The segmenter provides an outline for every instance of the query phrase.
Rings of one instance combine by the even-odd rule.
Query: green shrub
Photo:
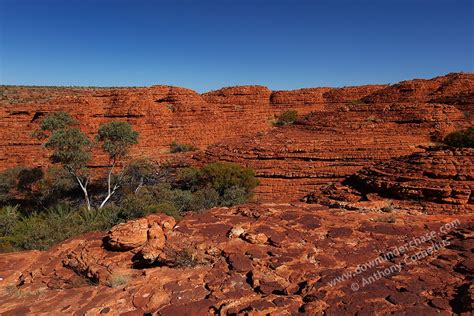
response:
[[[78,222],[77,224],[83,232],[94,231],[99,231],[108,230],[112,227],[126,220],[122,216],[120,208],[112,204],[104,206],[101,210],[93,209],[89,210],[86,208],[82,208],[78,210]]]
[[[40,181],[37,189],[37,193],[38,199],[41,199],[42,201],[57,202],[61,198],[77,188],[77,182],[67,171],[62,168],[56,167],[50,167],[46,172],[43,177]]]
[[[180,188],[184,190],[196,190],[200,184],[202,177],[202,173],[198,168],[194,167],[187,167],[185,168],[181,168],[177,170],[176,177],[176,185]]]
[[[21,171],[21,168],[11,168],[13,169],[8,169],[0,173],[0,205],[7,203],[15,198],[15,191],[17,184],[18,175]]]
[[[120,205],[120,218],[126,220],[143,217],[147,215],[156,211],[156,202],[151,195],[146,192],[141,192],[138,194],[130,194],[125,197],[122,201]]]
[[[156,204],[155,207],[156,209],[156,213],[163,213],[169,216],[171,216],[175,218],[177,220],[181,219],[182,216],[177,208],[173,205],[167,202],[161,202],[163,203]]]
[[[472,126],[468,128],[467,129],[453,132],[447,135],[444,140],[444,143],[450,146],[455,147],[464,148],[462,147],[469,148],[474,148],[474,126]]]
[[[201,211],[217,206],[228,206],[244,203],[258,183],[252,170],[233,163],[218,162],[205,165],[202,169],[192,167],[177,169],[168,167],[159,169],[154,166],[142,165],[133,165],[134,171],[130,171],[127,182],[134,183],[128,189],[121,191],[112,202],[101,209],[71,207],[78,204],[77,187],[73,178],[61,168],[54,168],[47,171],[44,176],[40,170],[16,168],[0,174],[3,181],[4,194],[8,200],[20,190],[31,191],[35,194],[23,195],[31,201],[16,207],[6,206],[0,209],[0,252],[33,249],[44,250],[73,236],[91,231],[104,231],[121,222],[142,217],[152,213],[163,213],[178,219],[185,213],[191,211]],[[142,186],[140,190],[131,190],[138,184]],[[40,200],[37,204],[33,200]],[[37,207],[43,204],[44,208]]]
[[[348,104],[353,105],[357,105],[365,103],[362,101],[364,100],[356,99],[352,99],[354,100],[350,100],[349,99]]]
[[[0,237],[3,237],[11,235],[13,233],[14,229],[20,218],[20,214],[18,210],[18,206],[5,206],[0,209]]]
[[[253,170],[249,168],[246,168],[234,163],[224,162],[216,162],[205,165],[202,169],[202,179],[219,193],[219,195],[223,195],[227,189],[234,187],[239,187],[244,189],[248,193],[258,185],[258,181]]]
[[[11,241],[15,248],[30,250],[33,249],[44,250],[75,235],[82,233],[83,229],[77,223],[77,214],[69,207],[65,205],[57,205],[40,214],[34,213],[24,217],[18,222],[11,236]]]
[[[214,189],[210,187],[206,187],[198,190],[193,194],[193,206],[192,210],[196,211],[200,211],[212,208],[218,206],[220,203],[220,197],[218,192]]]
[[[170,152],[173,153],[187,152],[196,150],[197,149],[193,146],[188,144],[184,144],[178,143],[175,141],[173,141],[170,146]]]
[[[171,196],[169,202],[170,202],[181,212],[185,212],[191,210],[193,206],[194,200],[192,191],[188,191],[177,189],[171,191]]]
[[[23,191],[30,191],[30,193],[33,189],[33,185],[39,181],[44,177],[44,173],[42,169],[40,168],[24,168],[22,169],[21,169],[17,176],[17,186],[18,190]]]
[[[129,279],[130,279],[129,276],[125,275],[112,274],[110,277],[107,281],[107,286],[111,287],[112,288],[118,287],[127,283],[128,283]]]
[[[249,196],[249,193],[242,187],[235,186],[225,190],[223,196],[222,194],[220,205],[225,206],[230,206],[240,204],[242,204],[246,202]]]
[[[143,186],[152,184],[158,182],[159,172],[158,168],[151,162],[145,159],[138,159],[132,161],[126,168],[124,172],[122,190],[125,194],[132,193],[140,191]]]
[[[277,117],[277,121],[275,123],[276,126],[282,126],[292,124],[296,122],[298,118],[298,112],[294,110],[289,110],[282,113]]]

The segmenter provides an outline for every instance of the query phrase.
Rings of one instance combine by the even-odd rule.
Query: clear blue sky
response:
[[[168,84],[186,87],[202,92],[230,85],[259,84],[275,89],[292,89],[304,87],[357,85],[369,83],[390,83],[413,78],[427,78],[452,72],[473,72],[473,0],[395,0],[349,1],[247,0],[192,1],[48,0],[0,0],[0,84],[51,85],[146,86],[156,84]]]

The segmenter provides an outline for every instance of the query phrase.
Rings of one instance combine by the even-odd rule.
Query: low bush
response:
[[[22,169],[23,168],[11,168],[13,169],[8,169],[0,173],[0,205],[4,205],[12,201],[15,197],[15,191],[17,187],[18,180],[18,176]]]
[[[444,139],[444,143],[448,145],[453,147],[464,148],[474,148],[474,126],[472,126],[468,128],[467,129],[453,132],[447,135]]]
[[[75,235],[82,233],[84,230],[81,226],[77,224],[77,213],[67,206],[62,205],[58,205],[49,209],[44,213],[34,213],[28,216],[22,217],[18,222],[13,232],[10,242],[17,248],[31,250],[33,249],[44,250],[57,243],[67,239]]]
[[[114,274],[110,276],[110,277],[107,281],[107,286],[111,287],[112,288],[118,287],[125,284],[129,282],[130,277],[126,275]]]
[[[255,172],[249,168],[245,168],[235,163],[223,162],[216,162],[205,165],[202,169],[202,180],[206,182],[222,196],[226,190],[235,187],[241,187],[247,194],[258,185],[258,181],[255,176]]]
[[[200,211],[212,208],[218,206],[220,203],[220,197],[218,192],[214,189],[210,187],[206,187],[198,190],[194,192],[193,201],[193,208],[192,210],[196,211]]]
[[[283,126],[295,123],[297,121],[298,117],[298,112],[294,110],[289,110],[282,113],[278,116],[276,121],[275,124],[277,126]]]
[[[176,153],[194,151],[196,148],[193,146],[188,144],[184,144],[178,143],[175,141],[173,141],[170,146],[170,152],[172,153]]]

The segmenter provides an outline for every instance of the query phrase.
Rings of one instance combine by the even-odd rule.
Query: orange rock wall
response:
[[[30,134],[37,128],[42,116],[53,111],[67,111],[81,122],[81,128],[92,135],[98,128],[100,124],[113,119],[125,120],[131,123],[140,133],[140,145],[133,150],[133,154],[156,158],[169,150],[170,143],[174,140],[204,148],[209,145],[223,140],[251,135],[272,128],[271,120],[279,113],[287,109],[297,109],[301,114],[321,109],[324,103],[323,93],[329,89],[303,89],[307,92],[290,91],[273,92],[262,86],[247,86],[227,88],[201,95],[188,89],[166,86],[155,86],[147,88],[45,88],[1,86],[0,91],[0,170],[19,165],[43,165],[47,163],[47,153]],[[379,86],[357,87],[357,98],[379,88]]]
[[[273,91],[261,86],[247,86],[231,87],[200,94],[188,89],[166,86],[154,86],[146,88],[54,88],[1,86],[0,94],[0,170],[18,165],[35,166],[48,164],[47,153],[37,140],[31,137],[42,116],[49,112],[61,110],[69,112],[81,122],[81,127],[92,135],[102,123],[114,119],[127,120],[140,132],[140,144],[133,149],[132,154],[157,159],[167,156],[171,141],[192,144],[205,151],[196,157],[200,162],[220,160],[236,161],[255,168],[261,182],[256,195],[258,200],[281,201],[296,200],[323,184],[340,180],[372,163],[419,151],[418,145],[425,145],[455,129],[473,124],[474,74],[451,74],[429,80],[412,80],[393,85],[376,85],[340,88],[312,88],[289,91]],[[295,125],[278,128],[271,125],[276,115],[288,109],[296,109],[302,116],[312,113]],[[100,166],[100,158],[94,162]]]
[[[277,93],[273,94],[274,100],[279,100],[280,104],[315,104],[320,101],[319,108],[297,124],[270,130],[242,139],[220,143],[209,147],[201,158],[204,162],[219,159],[237,162],[255,168],[260,179],[260,185],[256,190],[256,198],[261,201],[281,201],[296,200],[324,185],[340,181],[366,166],[423,150],[420,146],[430,145],[448,133],[456,129],[473,124],[474,92],[474,76],[470,74],[454,74],[429,80],[415,80],[376,89],[364,97],[356,88],[317,90],[324,91],[318,98],[315,89],[302,89],[300,93],[290,92],[282,96]],[[309,101],[308,92],[312,93],[313,101]]]

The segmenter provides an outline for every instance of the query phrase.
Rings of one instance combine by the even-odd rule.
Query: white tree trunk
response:
[[[113,188],[112,189],[111,181],[113,170],[116,164],[116,161],[114,160],[109,171],[107,179],[107,195],[100,205],[98,209],[102,209],[119,187],[123,175],[123,171]]]
[[[74,175],[81,188],[83,192],[87,207],[87,208],[90,212],[91,208],[91,205],[90,200],[87,189],[88,181],[88,179],[87,178],[83,185],[82,180],[76,175]]]

